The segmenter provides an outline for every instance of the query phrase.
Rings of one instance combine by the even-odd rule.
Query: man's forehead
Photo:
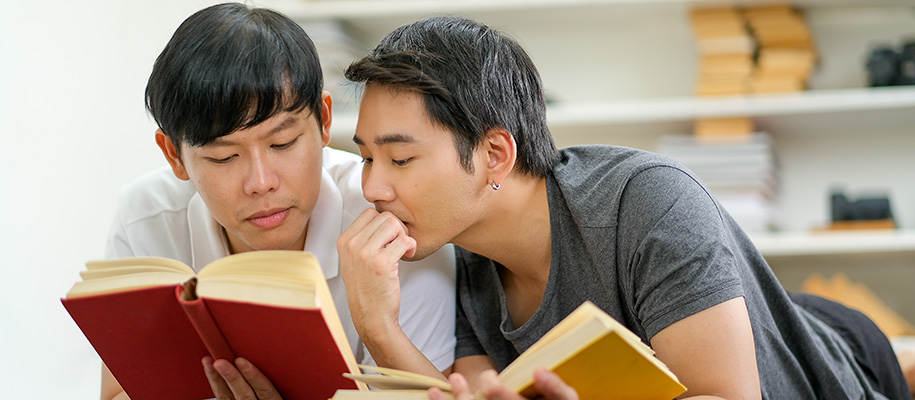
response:
[[[218,147],[232,145],[242,137],[247,137],[253,134],[261,138],[266,138],[299,125],[304,121],[308,120],[311,114],[308,110],[303,110],[299,112],[293,112],[283,111],[253,126],[239,129],[222,136],[216,138],[212,141],[204,146],[209,147]]]

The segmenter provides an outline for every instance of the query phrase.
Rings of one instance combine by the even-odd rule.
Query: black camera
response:
[[[855,199],[850,199],[840,190],[834,189],[831,194],[831,213],[833,222],[846,221],[859,221],[890,220],[894,219],[888,196],[882,195],[866,196],[862,196]]]
[[[900,50],[887,46],[879,46],[872,49],[868,57],[866,65],[867,69],[869,86],[875,87],[880,86],[909,85],[915,85],[915,41],[904,44]]]

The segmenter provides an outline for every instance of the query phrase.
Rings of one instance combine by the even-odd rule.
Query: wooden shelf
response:
[[[879,253],[915,253],[915,230],[898,230],[882,231],[842,231],[811,234],[812,233],[797,232],[762,234],[751,235],[751,238],[761,253],[766,257],[841,254]]]
[[[901,87],[873,88],[809,91],[790,94],[738,96],[698,98],[694,97],[577,104],[558,104],[548,109],[548,121],[552,124],[567,126],[577,125],[608,124],[690,120],[702,118],[740,116],[759,117],[824,113],[839,113],[878,110],[910,110],[915,107],[915,86]]]
[[[644,124],[662,122],[687,122],[700,118],[739,116],[760,117],[801,116],[815,116],[819,114],[836,114],[863,113],[873,111],[884,111],[898,113],[904,118],[915,110],[915,86],[809,91],[794,94],[715,97],[705,98],[689,97],[636,100],[595,103],[562,103],[548,106],[547,119],[551,128],[596,125]],[[335,114],[333,133],[350,137],[355,130],[356,118],[354,113]]]
[[[526,15],[570,9],[586,10],[604,8],[612,8],[616,11],[625,13],[629,10],[648,11],[676,8],[711,6],[734,3],[722,0],[466,0],[444,1],[412,0],[299,0],[274,0],[263,2],[264,6],[276,9],[297,20],[345,19],[349,20],[452,14],[522,13]],[[861,0],[796,0],[791,3],[800,8],[856,6],[861,5]],[[867,6],[911,6],[911,0],[871,0]],[[771,0],[744,0],[741,5],[761,5],[775,3]]]

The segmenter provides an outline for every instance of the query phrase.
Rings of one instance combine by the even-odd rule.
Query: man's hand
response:
[[[551,371],[539,367],[534,373],[534,385],[542,395],[542,399],[553,400],[577,400],[578,396],[575,390],[564,383],[560,377]],[[487,370],[480,375],[479,380],[481,384],[480,392],[487,400],[526,400],[522,396],[508,389],[498,381],[497,374],[494,370]],[[452,393],[455,400],[471,400],[473,395],[466,380],[459,372],[449,376],[449,380],[452,386]],[[430,400],[445,400],[440,390],[432,389],[429,393]]]
[[[388,212],[378,213],[374,208],[365,210],[338,239],[337,244],[340,261],[341,274],[345,284],[352,319],[359,334],[364,340],[381,335],[387,335],[399,330],[400,286],[398,273],[399,261],[404,256],[411,257],[416,251],[416,242],[408,234],[406,227],[396,216]]]
[[[202,359],[205,372],[216,399],[221,400],[281,400],[280,396],[270,381],[252,364],[243,358],[236,358],[234,366],[231,362],[222,359],[214,361],[211,357],[207,356]]]

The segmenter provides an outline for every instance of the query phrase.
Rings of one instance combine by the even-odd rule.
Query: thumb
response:
[[[534,386],[542,393],[545,398],[555,400],[578,400],[577,392],[573,388],[569,386],[555,373],[544,368],[537,368],[534,373]]]

